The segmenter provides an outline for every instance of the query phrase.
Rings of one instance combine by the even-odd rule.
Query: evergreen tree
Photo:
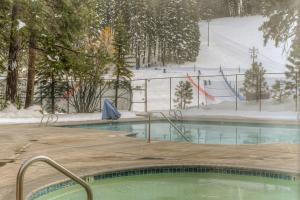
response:
[[[251,101],[254,100],[258,101],[260,99],[265,99],[269,97],[269,90],[265,77],[266,70],[263,68],[261,63],[254,62],[249,70],[246,71],[245,75],[245,79],[243,85],[243,92],[245,96],[247,101]]]
[[[171,62],[182,63],[189,61],[195,61],[197,56],[198,56],[200,44],[199,19],[199,1],[195,0],[167,0],[163,1],[159,0],[114,0],[111,5],[105,0],[100,0],[102,8],[98,10],[100,16],[103,16],[104,20],[104,24],[110,23],[111,28],[116,23],[115,19],[117,19],[116,15],[118,12],[122,12],[124,16],[124,25],[129,34],[129,39],[130,49],[128,57],[135,59],[135,65],[138,69],[141,65],[147,66],[154,62],[160,62],[164,65]],[[114,15],[113,20],[111,20],[112,15]]]
[[[120,88],[128,88],[129,84],[128,85],[128,81],[132,76],[132,72],[127,68],[129,67],[127,63],[126,62],[126,57],[124,56],[128,55],[129,47],[128,33],[126,29],[124,24],[123,13],[120,12],[118,16],[117,15],[117,20],[114,26],[114,40],[113,44],[115,49],[114,52],[113,58],[113,62],[115,66],[113,70],[113,74],[116,78],[114,87],[115,89],[115,106],[118,107],[119,92]]]
[[[54,97],[62,97],[69,87],[65,77],[69,75],[73,75],[80,71],[81,67],[85,66],[81,61],[85,61],[87,65],[94,57],[94,52],[88,52],[86,45],[88,39],[92,40],[99,33],[95,31],[96,24],[93,21],[95,14],[91,8],[95,6],[93,2],[88,2],[74,1],[70,2],[66,0],[59,0],[48,2],[43,7],[48,12],[41,13],[43,17],[41,21],[35,21],[35,26],[38,33],[37,38],[37,49],[39,50],[40,54],[38,62],[37,73],[37,79],[39,83],[37,94],[41,94],[43,98],[49,100],[46,108],[49,111],[54,112],[56,108],[54,104],[61,99]],[[87,55],[87,53],[91,53],[91,55]]]
[[[175,90],[175,93],[176,99],[174,99],[174,103],[176,103],[177,108],[182,109],[186,109],[186,106],[192,103],[193,95],[193,91],[191,83],[187,81],[186,82],[182,81],[180,81]]]
[[[286,84],[286,92],[290,94],[296,94],[297,87],[296,85],[297,81],[299,84],[300,76],[300,27],[298,24],[297,28],[296,35],[293,41],[292,49],[289,56],[288,60],[288,64],[286,65],[287,69],[286,73],[285,73],[287,81]],[[300,23],[300,19],[298,20],[299,22],[297,23]]]
[[[276,45],[278,45],[283,42],[283,43],[287,42],[291,38],[295,37],[297,28],[300,24],[298,23],[300,11],[300,2],[297,0],[262,0],[263,14],[269,19],[259,28],[263,31],[264,35],[265,43],[266,43],[270,40],[274,40]]]
[[[284,95],[289,95],[296,94],[296,83],[300,76],[300,19],[299,15],[300,13],[300,2],[296,0],[288,0],[284,1],[276,0],[263,0],[264,14],[269,18],[260,28],[264,34],[265,44],[270,40],[274,40],[276,45],[278,45],[281,43],[286,43],[290,40],[294,41],[293,42],[288,60],[286,75],[287,80],[285,84]],[[274,87],[278,89],[278,83],[276,83]]]
[[[7,55],[8,51],[7,50],[9,46],[9,29],[10,25],[9,12],[11,4],[12,3],[8,0],[0,0],[0,45],[0,73],[2,73],[6,68],[5,66],[7,62]]]

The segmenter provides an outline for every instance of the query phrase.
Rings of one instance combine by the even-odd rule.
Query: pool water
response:
[[[205,174],[193,173],[179,173],[177,174],[161,174],[134,176],[109,179],[97,181],[91,184],[93,191],[95,200],[298,200],[300,197],[299,182],[268,178],[236,175],[232,175],[209,173]],[[78,186],[73,186],[47,194],[35,200],[81,200],[86,199],[86,193]]]
[[[187,139],[191,142],[199,144],[273,144],[277,143],[294,144],[300,144],[300,126],[292,125],[280,125],[260,124],[213,122],[198,122],[184,121],[182,122],[176,122],[176,126],[182,131]],[[127,122],[125,123],[93,124],[87,125],[70,126],[68,127],[93,129],[111,131],[117,131],[131,133],[134,137],[146,139],[148,136],[148,122]],[[168,122],[161,121],[151,123],[151,140],[176,141],[185,141],[184,137],[179,134],[176,129],[171,126]]]

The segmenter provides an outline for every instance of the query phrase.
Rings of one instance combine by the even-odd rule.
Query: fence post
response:
[[[296,112],[298,112],[298,72],[296,72],[296,78],[295,76],[296,80],[296,102],[295,106],[296,108]]]
[[[55,112],[55,85],[54,76],[52,72],[52,76],[51,89],[51,111],[53,115]]]
[[[235,82],[236,92],[236,111],[238,111],[238,74],[237,73],[235,78],[236,78]]]
[[[170,84],[169,87],[170,85],[169,96],[170,94],[169,98],[169,102],[170,108],[168,109],[172,110],[172,79],[170,76],[169,82],[170,80]]]
[[[69,82],[67,78],[67,112],[69,115],[70,111],[70,91]]]
[[[100,91],[100,94],[99,99],[100,97],[99,101],[99,105],[100,103],[99,107],[100,105],[100,112],[102,112],[102,89],[101,82],[99,87]]]
[[[151,115],[149,112],[148,119],[148,143],[151,143]]]
[[[260,99],[259,106],[259,110],[261,113],[262,109],[262,75],[260,72],[259,77],[259,94],[260,92],[259,97],[259,101]]]
[[[144,96],[145,100],[145,112],[148,112],[148,93],[147,95],[148,91],[148,81],[149,80],[145,79],[145,98]]]
[[[199,110],[200,108],[200,94],[198,90],[197,93],[197,99],[198,97],[197,102],[198,106],[197,104]],[[200,85],[200,76],[198,76],[197,78],[198,84],[198,88]]]

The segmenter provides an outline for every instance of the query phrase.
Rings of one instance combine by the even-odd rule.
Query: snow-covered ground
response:
[[[249,52],[250,48],[254,47],[258,49],[258,56],[257,61],[262,63],[268,74],[269,73],[284,73],[286,69],[285,66],[287,62],[288,52],[289,46],[283,44],[276,48],[274,41],[269,41],[266,46],[264,43],[263,33],[259,29],[260,27],[266,19],[261,16],[249,16],[247,17],[232,17],[216,19],[210,22],[210,45],[208,48],[208,35],[207,22],[200,22],[201,42],[200,53],[195,63],[187,63],[183,65],[170,64],[166,67],[168,74],[158,73],[162,71],[163,66],[157,66],[158,70],[152,69],[141,70],[135,71],[135,78],[148,78],[186,75],[187,72],[192,73],[196,67],[196,71],[201,70],[202,75],[215,75],[221,66],[228,73],[233,74],[246,71],[251,66],[252,60]]]
[[[42,110],[40,106],[33,106],[27,109],[23,109],[19,110],[12,105],[9,105],[7,108],[0,112],[0,124],[27,124],[40,123],[43,116],[41,113],[41,109]],[[102,113],[92,113],[80,114],[76,113],[78,114],[58,114],[58,121],[56,122],[63,122],[94,121],[100,121],[102,117]],[[124,119],[131,118],[136,118],[136,114],[134,112],[122,111],[121,110],[122,117],[120,118]],[[44,122],[48,119],[46,115]]]
[[[277,72],[281,73],[285,71],[285,67],[288,52],[284,51],[284,44],[276,48],[275,44],[272,40],[264,47],[264,42],[263,33],[258,29],[266,19],[261,16],[251,16],[249,17],[240,17],[216,19],[210,22],[210,47],[207,46],[207,22],[201,22],[201,48],[197,63],[200,67],[211,68],[220,66],[220,65],[231,68],[236,68],[240,67],[244,70],[248,69],[252,61],[250,57],[249,49],[253,47],[258,48],[258,61],[262,63],[268,73]]]

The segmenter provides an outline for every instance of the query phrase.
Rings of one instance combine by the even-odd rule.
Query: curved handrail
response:
[[[183,115],[181,110],[177,110],[175,111],[177,118],[178,116],[178,112],[180,116],[180,120],[183,120]]]
[[[48,157],[44,156],[37,156],[23,163],[20,169],[19,170],[17,177],[16,190],[16,200],[24,200],[23,193],[24,175],[29,166],[37,162],[42,162],[46,163],[54,168],[74,181],[81,185],[85,190],[87,194],[87,200],[93,200],[93,196],[92,191],[89,185],[82,179],[64,167]]]
[[[42,126],[44,121],[44,119],[47,115],[48,116],[47,120],[45,124],[45,126],[48,126],[49,123],[54,123],[55,124],[58,120],[59,119],[58,115],[54,114],[48,114],[50,115],[43,114],[43,115],[40,122],[40,126]],[[56,118],[55,120],[53,119]]]
[[[183,116],[181,110],[177,110],[179,109],[175,110],[170,110],[169,113],[170,116],[175,118],[177,120],[182,120],[183,118]],[[173,117],[172,115],[172,111],[174,115]]]

